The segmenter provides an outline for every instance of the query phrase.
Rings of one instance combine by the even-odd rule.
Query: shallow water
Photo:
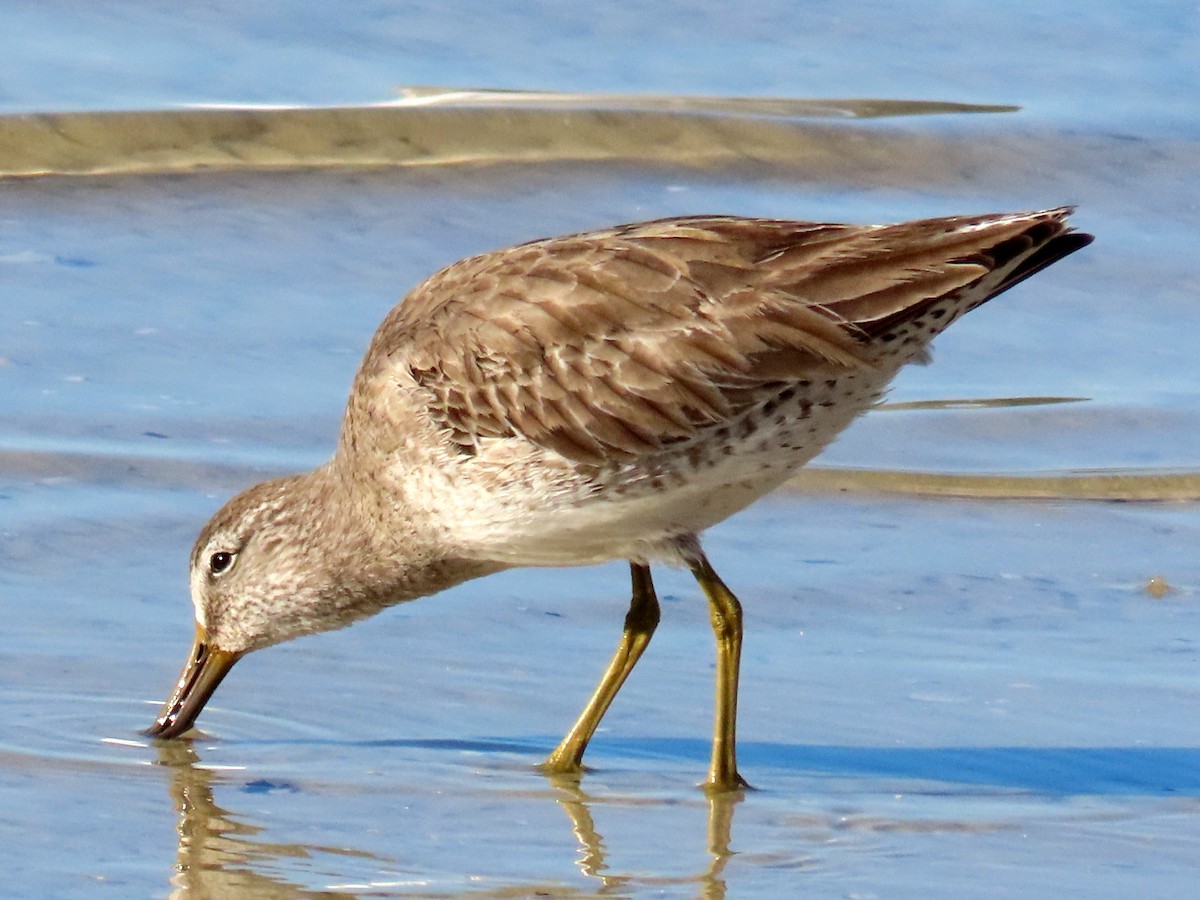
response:
[[[925,3],[916,18],[883,5],[809,4],[802,21],[784,5],[725,20],[719,6],[616,5],[598,22],[563,7],[490,6],[477,19],[377,3],[334,14],[314,4],[264,4],[257,13],[64,3],[1,7],[0,147],[26,112],[144,110],[159,116],[146,134],[191,134],[121,175],[0,180],[0,610],[0,856],[12,896],[784,896],[803,891],[842,896],[1185,893],[1195,882],[1200,820],[1200,629],[1196,439],[1200,426],[1197,123],[1185,98],[1196,95],[1200,25],[1186,4],[1131,15],[1119,4],[1093,4],[1086,19],[1034,3],[974,9]],[[201,719],[202,736],[158,746],[141,737],[184,659],[191,629],[184,567],[194,533],[229,494],[263,476],[317,464],[330,452],[349,380],[375,325],[409,285],[460,256],[547,234],[675,213],[724,212],[869,222],[1067,203],[1097,243],[967,318],[939,340],[934,365],[902,372],[886,406],[859,421],[818,461],[824,470],[710,532],[707,548],[748,611],[740,723],[743,774],[758,788],[738,802],[709,801],[694,787],[707,767],[713,649],[703,603],[684,574],[659,574],[664,625],[594,741],[582,785],[549,781],[532,771],[585,700],[618,635],[629,589],[623,566],[505,573],[240,662]],[[300,122],[307,138],[224,144],[182,104],[359,104],[389,100],[401,83],[571,91],[555,101],[453,103],[442,119],[392,109],[383,135],[418,135],[422,160],[316,160],[311,148],[337,143],[322,113],[256,123]],[[829,117],[844,96],[1021,107],[1014,111]],[[816,98],[793,109],[691,108],[680,97]],[[70,149],[76,161],[143,137],[102,124]],[[270,172],[247,164],[246,145],[272,155]],[[598,93],[652,95],[626,104]]]

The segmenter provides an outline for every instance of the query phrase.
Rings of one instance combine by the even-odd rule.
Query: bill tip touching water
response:
[[[190,562],[197,633],[190,658],[149,734],[168,739],[188,731],[228,671],[245,653],[297,637],[330,630],[476,577],[516,566],[569,566],[624,558],[631,568],[631,605],[615,656],[577,721],[543,765],[549,772],[578,773],[589,739],[656,629],[660,614],[649,567],[661,561],[690,568],[709,603],[717,645],[716,710],[708,788],[719,792],[743,786],[736,762],[736,713],[743,610],[701,549],[699,534],[781,484],[875,402],[904,363],[923,358],[932,339],[960,316],[1089,243],[1092,236],[1069,229],[1067,207],[1035,212],[938,218],[877,227],[700,215],[537,241],[459,261],[416,287],[381,323],[354,379],[337,449],[329,462],[313,471],[259,484],[229,501],[200,532]]]

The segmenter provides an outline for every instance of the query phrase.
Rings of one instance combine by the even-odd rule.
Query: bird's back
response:
[[[746,505],[815,455],[879,396],[901,365],[925,354],[929,341],[959,316],[1091,241],[1067,228],[1068,207],[1041,212],[923,220],[890,226],[860,226],[727,217],[675,218],[534,242],[468,259],[442,270],[412,292],[379,327],[358,379],[401,383],[441,440],[446,458],[457,460],[465,494],[471,477],[520,479],[522,464],[574,486],[604,542],[610,532],[700,530]],[[566,523],[547,518],[547,529],[561,534]]]
[[[1091,237],[1066,230],[1067,208],[1036,213],[933,219],[888,226],[855,226],[726,217],[676,218],[539,241],[467,259],[438,273],[413,291],[382,324],[364,364],[363,378],[385,361],[402,366],[429,395],[429,411],[465,453],[487,438],[520,436],[584,464],[626,460],[692,439],[796,381],[883,369],[921,353],[930,339],[959,315],[1088,242]]]

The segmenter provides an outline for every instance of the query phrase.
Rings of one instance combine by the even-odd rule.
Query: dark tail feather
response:
[[[969,309],[974,309],[1058,261],[1091,243],[1095,237],[1087,233],[1070,231],[1065,218],[1074,210],[1070,206],[1046,212],[1046,218],[1033,224],[1022,232],[987,249],[952,261],[980,265],[988,271],[980,280],[1010,264],[1027,253],[988,294],[978,299]],[[887,333],[899,324],[919,318],[933,305],[941,301],[944,297],[930,297],[927,301],[900,311],[894,315],[858,326],[868,338]],[[949,325],[952,319],[945,319],[940,323],[939,330]],[[954,319],[969,310],[964,309],[956,313]]]
[[[1074,252],[1092,243],[1094,236],[1088,233],[1078,232],[1065,232],[1049,240],[1019,264],[989,296],[989,300],[1014,286]]]

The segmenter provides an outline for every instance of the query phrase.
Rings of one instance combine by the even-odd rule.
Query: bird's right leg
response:
[[[588,743],[613,700],[649,643],[660,619],[660,609],[651,578],[649,566],[631,562],[632,598],[619,645],[599,684],[575,723],[540,768],[548,774],[574,774],[583,771],[582,759]]]

